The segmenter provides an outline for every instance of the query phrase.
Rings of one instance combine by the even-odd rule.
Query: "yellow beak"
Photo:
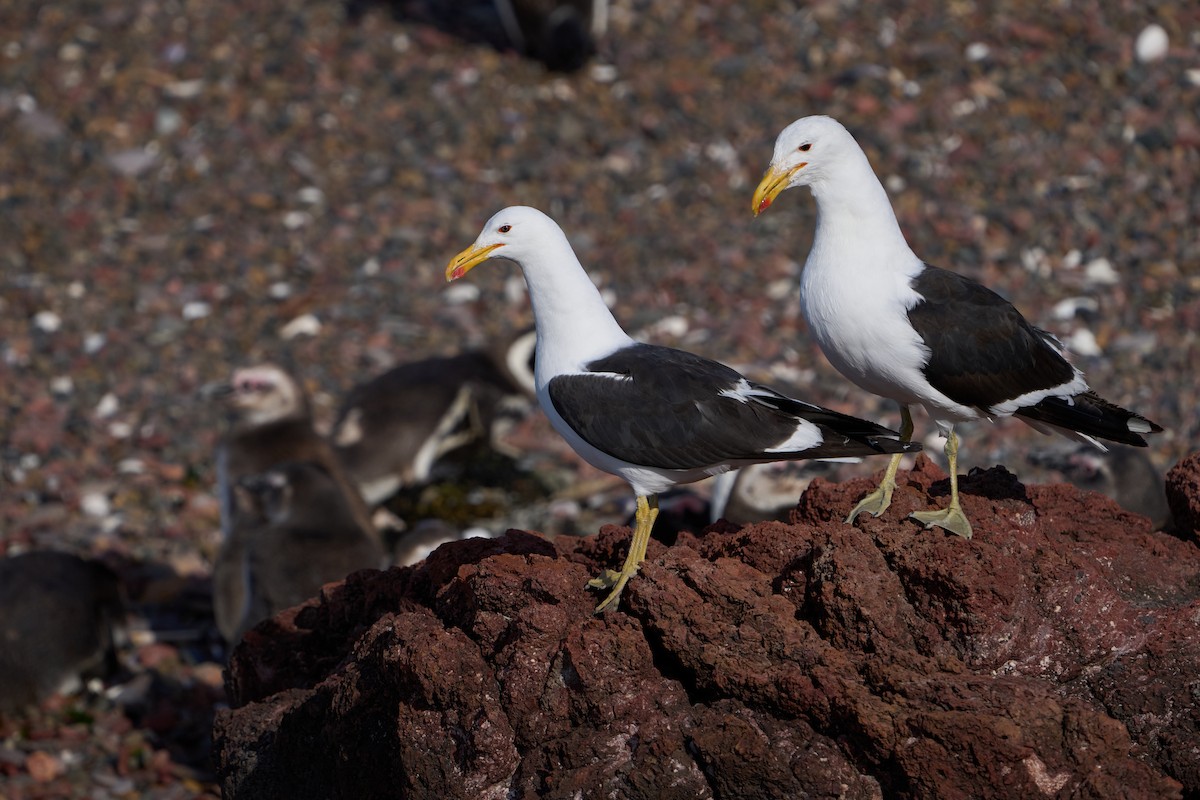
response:
[[[446,280],[450,282],[461,278],[473,268],[489,258],[492,252],[503,245],[502,243],[496,243],[486,246],[480,247],[474,244],[462,251],[451,260],[446,269]]]
[[[769,167],[755,191],[752,202],[752,210],[755,216],[768,208],[779,194],[787,188],[792,178],[798,171],[806,166],[808,162],[802,162],[784,171],[773,165]]]

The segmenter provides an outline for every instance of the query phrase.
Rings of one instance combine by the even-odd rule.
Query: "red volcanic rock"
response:
[[[1166,489],[1168,502],[1175,524],[1175,533],[1185,538],[1197,539],[1200,531],[1200,453],[1195,453],[1184,458],[1169,471],[1166,477]]]
[[[596,617],[586,578],[623,557],[629,531],[609,525],[596,537],[548,542],[526,532],[444,545],[419,567],[360,573],[253,630],[233,656],[227,680],[233,707],[219,714],[216,729],[218,763],[227,797],[611,797],[640,798],[885,797],[1178,797],[1200,791],[1200,704],[1193,686],[1200,669],[1200,551],[1193,543],[1162,534],[1105,498],[1066,486],[1023,486],[1003,468],[974,472],[960,484],[976,535],[971,542],[909,522],[908,512],[946,502],[947,480],[922,458],[913,472],[902,475],[889,513],[848,526],[840,522],[871,482],[812,483],[787,524],[714,525],[700,535],[682,534],[671,548],[653,541],[641,573],[627,588],[618,612]]]

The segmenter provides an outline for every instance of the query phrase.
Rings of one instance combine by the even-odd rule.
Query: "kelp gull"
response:
[[[453,258],[446,269],[447,280],[455,280],[490,258],[513,260],[523,271],[536,321],[535,382],[539,403],[553,425],[579,455],[594,466],[629,481],[637,497],[636,525],[629,553],[620,571],[608,570],[588,585],[611,590],[596,612],[616,607],[621,591],[643,560],[657,511],[658,492],[747,464],[803,458],[859,456],[917,450],[916,445],[899,443],[893,430],[800,401],[749,381],[729,367],[683,351],[635,342],[621,329],[581,265],[560,227],[542,212],[526,207],[508,207],[491,218],[473,245]]]
[[[1103,399],[1089,389],[1081,372],[1067,361],[1056,338],[1028,323],[1009,302],[975,281],[925,263],[907,245],[886,192],[857,142],[841,124],[829,117],[813,116],[793,122],[778,135],[771,164],[752,197],[755,216],[767,208],[784,189],[809,185],[818,209],[814,241],[801,277],[801,309],[818,344],[834,367],[859,386],[900,403],[904,440],[912,436],[911,406],[922,404],[946,436],[945,452],[949,463],[951,499],[947,509],[912,514],[927,527],[937,525],[970,539],[971,527],[959,504],[956,469],[958,441],[953,429],[956,422],[1015,415],[1043,433],[1055,431],[1104,449],[1097,438],[1145,447],[1144,434],[1162,431],[1159,425]],[[848,523],[865,510],[879,517],[891,502],[899,456],[891,460],[880,487],[851,510]]]

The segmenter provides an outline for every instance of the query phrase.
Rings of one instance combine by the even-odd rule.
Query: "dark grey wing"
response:
[[[934,387],[957,403],[987,412],[992,407],[1030,392],[1062,386],[1074,380],[1074,369],[1052,345],[1054,337],[1028,323],[1008,301],[976,281],[936,267],[927,266],[913,281],[913,289],[923,297],[908,313],[909,321],[932,352],[924,374]]]
[[[977,282],[948,271],[928,266],[914,281],[913,287],[925,299],[909,310],[909,319],[932,353],[924,372],[933,386],[956,402],[988,412],[991,407],[1031,392],[1065,386],[1074,379],[1075,370],[1053,345],[1054,337],[1030,324],[1010,303]],[[1090,390],[1065,398],[1052,396],[1015,411],[1016,416],[1097,437],[1137,446],[1147,445],[1141,434],[1161,431],[1161,426],[1104,399]]]
[[[861,455],[889,451],[884,448],[840,433],[820,447],[786,453],[769,451],[793,435],[805,415],[795,413],[801,410],[830,420],[844,416],[785,397],[763,387],[746,384],[740,373],[719,363],[686,352],[652,345],[636,344],[587,365],[589,373],[559,376],[551,380],[547,389],[556,410],[579,436],[601,451],[635,465],[677,470],[697,469],[730,462]],[[896,435],[870,423],[854,420],[854,428],[866,427],[875,435]],[[822,427],[822,433],[828,437],[836,431]]]

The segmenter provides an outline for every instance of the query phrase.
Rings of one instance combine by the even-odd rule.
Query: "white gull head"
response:
[[[846,174],[847,169],[859,170],[864,166],[870,168],[860,147],[846,128],[836,120],[827,116],[811,116],[799,119],[787,126],[777,137],[770,165],[754,196],[753,209],[755,215],[766,209],[782,191],[792,187],[807,186],[818,187]]]

